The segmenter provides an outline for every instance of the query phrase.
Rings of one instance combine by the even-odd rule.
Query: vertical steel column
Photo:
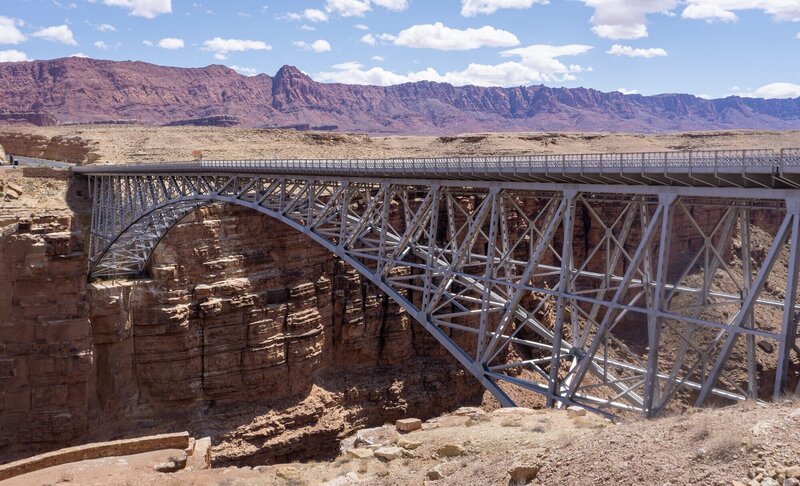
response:
[[[740,208],[740,216],[739,220],[742,251],[741,260],[742,258],[743,290],[742,299],[744,299],[752,284],[752,270],[751,249],[750,226],[750,211],[749,207]],[[750,399],[756,400],[758,397],[758,391],[756,353],[756,340],[753,334],[746,335],[747,360],[748,382],[748,395]],[[754,328],[753,315],[752,311],[746,316],[744,326],[748,328]]]
[[[790,358],[795,346],[797,335],[797,322],[795,309],[798,287],[798,276],[800,272],[800,199],[786,200],[787,214],[792,218],[789,261],[788,265],[787,282],[782,319],[781,338],[778,349],[778,358],[773,395],[773,399],[777,401],[783,392],[789,369]]]
[[[498,220],[504,215],[499,211],[500,205],[497,200],[503,198],[502,194],[495,192],[491,192],[489,196],[491,199],[491,203],[488,239],[486,254],[486,262],[484,274],[485,279],[482,283],[481,313],[479,319],[479,330],[476,349],[476,361],[481,361],[486,342],[488,321],[490,316],[489,312],[491,291],[493,286],[492,281],[495,280],[495,251],[496,245]]]
[[[572,289],[574,250],[573,244],[576,207],[576,191],[565,191],[564,198],[567,202],[563,224],[563,236],[561,256],[561,265],[559,281],[559,295],[557,299],[557,308],[552,347],[549,375],[549,395],[547,399],[547,406],[551,408],[554,404],[553,396],[559,394],[559,374],[564,323],[566,316],[566,306],[570,305],[565,296]]]
[[[659,371],[658,364],[661,329],[663,325],[663,318],[658,314],[663,310],[664,298],[670,247],[672,238],[672,232],[670,228],[672,222],[673,208],[676,199],[674,194],[659,195],[659,204],[664,208],[661,218],[661,228],[656,273],[655,288],[653,294],[652,304],[648,310],[647,316],[648,324],[648,339],[649,349],[647,367],[647,372],[645,378],[644,409],[647,414],[652,416],[653,404],[657,402],[658,386],[658,375]]]
[[[426,256],[426,267],[424,271],[424,279],[421,309],[427,309],[430,303],[431,293],[433,289],[433,276],[435,252],[438,246],[436,236],[438,225],[439,209],[441,194],[441,189],[439,184],[432,184],[430,187],[431,207],[431,211],[429,219],[429,229],[428,248]],[[410,229],[410,226],[406,229]],[[424,208],[419,209],[424,210]]]

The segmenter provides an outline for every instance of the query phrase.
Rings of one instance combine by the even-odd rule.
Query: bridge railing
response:
[[[698,151],[545,155],[511,156],[360,159],[285,159],[263,160],[223,160],[124,165],[93,165],[74,168],[75,172],[86,173],[199,172],[265,172],[358,175],[418,176],[423,175],[470,175],[599,172],[668,172],[699,171],[710,172],[723,171],[770,172],[784,168],[800,168],[800,147],[775,151],[766,149],[752,150],[720,150]]]

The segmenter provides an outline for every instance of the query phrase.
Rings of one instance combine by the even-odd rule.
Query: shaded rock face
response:
[[[53,137],[12,132],[0,132],[0,143],[8,154],[68,162],[79,164],[95,162],[99,158],[94,147],[88,142],[77,137],[69,138],[57,136]]]
[[[800,128],[800,99],[772,100],[732,97],[710,101],[682,93],[648,96],[607,93],[585,88],[550,88],[542,85],[510,88],[466,86],[461,87],[424,81],[387,87],[318,83],[293,66],[283,66],[273,77],[265,74],[248,77],[220,65],[189,69],[158,66],[141,62],[120,62],[79,58],[0,64],[0,113],[48,113],[28,122],[37,124],[111,122],[131,119],[146,124],[166,124],[190,120],[195,124],[214,124],[237,120],[245,127],[322,126],[375,133],[456,133],[474,131],[541,130],[633,131],[638,132],[749,128],[778,129]]]
[[[92,327],[88,317],[85,287],[86,256],[84,251],[83,216],[68,209],[57,209],[35,212],[4,208],[0,201],[0,461],[4,462],[29,452],[56,448],[75,441],[84,435],[90,425],[88,413],[93,377]],[[79,203],[85,194],[80,185],[75,185],[69,194],[74,204]],[[42,169],[49,177],[54,171]],[[67,174],[62,172],[61,179],[66,179]]]
[[[0,272],[7,276],[0,283],[0,462],[77,443],[181,429],[213,437],[217,464],[254,464],[335,454],[339,439],[360,427],[377,425],[409,415],[426,417],[482,399],[482,390],[433,339],[385,296],[326,251],[268,217],[243,208],[213,206],[199,210],[171,231],[153,256],[150,279],[86,284],[85,244],[88,216],[85,206],[76,213],[67,209],[25,219],[16,214],[2,215]]]

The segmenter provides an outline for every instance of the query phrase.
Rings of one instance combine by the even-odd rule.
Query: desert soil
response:
[[[499,409],[488,413],[478,408],[467,408],[424,422],[420,430],[400,434],[391,423],[380,428],[363,430],[342,445],[343,453],[332,461],[204,470],[184,470],[173,473],[158,473],[152,468],[177,451],[162,451],[132,456],[86,461],[45,469],[6,481],[7,486],[40,485],[211,485],[220,486],[351,485],[499,485],[522,484],[718,485],[779,484],[800,474],[800,442],[796,436],[800,423],[800,402],[768,406],[747,404],[715,410],[710,409],[653,420],[637,420],[616,424],[595,415],[578,416],[565,410]]]
[[[53,127],[18,127],[0,128],[0,132],[26,133],[51,137],[71,138],[75,137],[90,141],[89,147],[98,155],[98,162],[155,162],[173,160],[193,160],[195,151],[201,151],[206,160],[245,159],[299,158],[436,157],[447,156],[504,155],[619,152],[764,148],[776,149],[800,146],[800,131],[775,132],[761,131],[735,131],[701,132],[655,135],[604,133],[502,133],[468,134],[451,137],[416,136],[374,136],[328,132],[301,132],[290,130],[274,130],[231,128],[122,126],[76,126]]]

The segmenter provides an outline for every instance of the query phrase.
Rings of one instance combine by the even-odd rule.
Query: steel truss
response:
[[[505,406],[514,405],[515,388],[542,395],[548,404],[560,406],[576,404],[607,413],[616,408],[658,414],[677,396],[697,403],[779,397],[797,373],[798,279],[800,272],[800,192],[795,190],[559,184],[553,183],[477,182],[413,179],[404,180],[228,173],[149,173],[145,167],[140,173],[88,172],[93,198],[90,256],[90,278],[134,277],[144,274],[152,251],[170,228],[198,207],[217,202],[242,205],[268,215],[300,231],[347,262],[396,301],[430,333]],[[755,341],[772,341],[778,361],[774,378],[758,369],[766,353]],[[775,221],[772,233],[761,230],[754,222]],[[780,262],[786,262],[789,277],[782,276]]]

